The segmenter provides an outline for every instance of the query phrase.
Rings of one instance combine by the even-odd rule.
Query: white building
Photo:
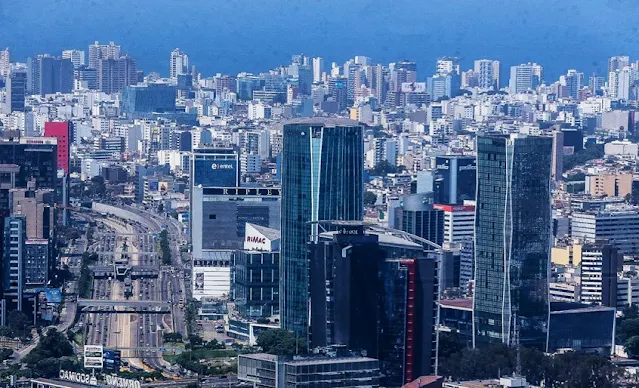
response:
[[[324,67],[324,59],[321,57],[316,57],[312,59],[313,73],[313,82],[320,82],[322,78],[322,74]]]
[[[469,205],[449,205],[435,204],[432,208],[442,210],[444,213],[444,242],[461,242],[465,239],[471,238],[474,236],[475,212],[475,206]]]
[[[631,142],[627,140],[621,141],[614,141],[605,144],[604,148],[606,156],[615,156],[625,160],[633,161],[636,160],[639,150],[639,145]]]
[[[65,59],[70,59],[73,64],[75,68],[86,64],[85,59],[85,51],[81,50],[65,50],[63,51],[62,52],[62,58]]]
[[[639,278],[635,277],[631,277],[623,275],[617,279],[617,307],[635,305],[639,303]]]
[[[581,239],[588,242],[594,242],[597,240],[608,240],[619,248],[620,252],[624,254],[633,255],[639,254],[639,210],[632,208],[627,209],[615,209],[598,211],[578,212],[573,213],[571,222],[572,230],[572,237]]]
[[[188,55],[176,48],[171,52],[170,57],[169,74],[170,78],[177,78],[177,76],[183,74],[187,74],[189,70],[189,66]]]
[[[491,89],[489,88],[499,89],[500,66],[500,62],[496,60],[481,59],[474,62],[474,72],[477,78],[478,87],[482,89]]]
[[[241,170],[242,174],[247,174],[260,173],[261,171],[262,161],[260,155],[251,153],[252,154],[242,154],[240,157]]]

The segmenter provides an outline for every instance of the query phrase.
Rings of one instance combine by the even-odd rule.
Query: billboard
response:
[[[104,356],[103,345],[84,345],[84,368],[92,368],[101,369],[103,368]]]
[[[204,187],[239,187],[239,168],[237,160],[210,160],[197,160],[194,162],[193,183],[196,186],[201,185]]]
[[[401,92],[404,93],[426,93],[426,83],[424,82],[403,82],[401,85]]]
[[[196,273],[195,280],[195,284],[194,286],[195,290],[203,290],[204,288],[204,273]]]

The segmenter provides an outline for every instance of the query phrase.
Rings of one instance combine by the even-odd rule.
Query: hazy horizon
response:
[[[464,70],[470,68],[474,59],[487,58],[502,60],[502,78],[507,77],[508,66],[533,60],[545,67],[546,80],[552,81],[572,67],[584,72],[587,78],[593,71],[605,74],[608,56],[624,54],[632,57],[639,41],[634,19],[639,13],[639,3],[628,0],[531,0],[526,2],[509,0],[387,1],[363,1],[311,0],[292,4],[274,0],[238,0],[218,3],[207,0],[184,0],[180,2],[168,0],[93,0],[87,3],[79,3],[72,0],[35,0],[31,1],[3,0],[0,4],[0,47],[10,47],[14,60],[24,61],[28,56],[43,53],[58,55],[64,49],[86,49],[95,40],[102,42],[115,41],[138,62],[138,67],[148,73],[154,71],[167,76],[169,52],[177,46],[189,55],[190,62],[206,75],[217,73],[259,72],[290,62],[290,55],[298,53],[324,57],[328,67],[332,61],[341,63],[356,55],[367,55],[377,62],[386,63],[406,58],[417,61],[419,78],[423,79],[433,73],[437,57],[447,55],[461,56]]]

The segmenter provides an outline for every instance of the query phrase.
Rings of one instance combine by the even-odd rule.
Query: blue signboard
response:
[[[236,160],[212,160],[195,160],[194,165],[193,184],[196,186],[201,185],[204,187],[235,187],[239,186],[239,167]]]

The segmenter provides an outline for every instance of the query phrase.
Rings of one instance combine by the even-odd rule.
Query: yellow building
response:
[[[585,189],[586,193],[595,196],[624,197],[632,192],[633,174],[629,172],[627,173],[603,173],[596,175],[587,175],[586,178]]]
[[[578,266],[581,264],[582,252],[582,245],[577,244],[561,247],[553,247],[551,251],[551,259],[552,263],[556,265],[573,266]]]

